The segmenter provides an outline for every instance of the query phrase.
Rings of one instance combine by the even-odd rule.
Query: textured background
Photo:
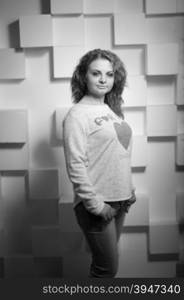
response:
[[[110,49],[119,55],[124,62],[128,72],[128,84],[124,92],[125,108],[125,117],[132,127],[134,134],[134,144],[132,162],[133,179],[136,187],[137,202],[127,216],[122,232],[120,243],[120,262],[118,277],[184,277],[184,106],[184,0],[13,0],[0,0],[0,277],[87,277],[90,260],[89,251],[74,216],[72,208],[72,188],[66,173],[62,143],[62,120],[71,104],[70,79],[74,67],[81,56],[87,51],[94,48]]]

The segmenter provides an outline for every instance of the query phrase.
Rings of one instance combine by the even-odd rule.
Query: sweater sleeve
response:
[[[87,210],[92,213],[97,215],[101,212],[104,207],[104,201],[103,196],[96,193],[91,182],[87,173],[87,163],[88,163],[86,151],[87,149],[87,130],[84,121],[69,114],[64,121],[63,127],[64,149],[67,171],[70,179],[73,184],[75,195],[79,197],[82,201]]]

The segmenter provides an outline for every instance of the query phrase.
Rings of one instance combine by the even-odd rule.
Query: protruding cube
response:
[[[176,224],[150,224],[149,231],[149,250],[151,254],[178,254],[179,252],[179,238],[178,225]]]
[[[115,0],[114,3],[114,12],[117,13],[141,13],[143,10],[143,4],[142,0]]]
[[[184,13],[184,1],[182,0],[176,0],[176,9],[177,13]]]
[[[63,274],[63,261],[62,257],[34,257],[34,272],[36,277],[45,278],[62,278]]]
[[[54,78],[70,78],[79,60],[84,53],[84,51],[83,47],[77,46],[69,46],[63,47],[65,46],[61,47],[54,47],[53,53],[54,73]]]
[[[27,140],[27,135],[28,131],[27,126],[27,112],[22,110],[0,110],[0,143],[25,143]]]
[[[74,14],[82,14],[83,10],[83,0],[51,0],[51,12],[53,15],[57,15]]]
[[[30,203],[29,207],[31,216],[31,223],[34,225],[54,225],[58,224],[59,220],[58,213],[58,199],[30,199]]]
[[[146,167],[147,165],[147,137],[145,136],[134,136],[133,139],[133,143],[132,160],[132,167]],[[141,149],[141,151],[138,151],[138,149]]]
[[[114,5],[112,0],[84,0],[84,13],[87,14],[108,14],[113,13],[114,9]]]
[[[0,171],[27,170],[28,168],[29,159],[28,156],[28,148],[27,144],[22,145],[12,144],[11,146],[8,144],[4,144],[3,147],[1,143],[0,148]]]
[[[149,44],[147,45],[146,66],[147,70],[146,71],[147,75],[174,75],[178,74],[179,68],[179,49],[178,44],[174,43],[169,43],[167,44]]]
[[[24,52],[20,51],[15,51],[15,49],[0,49],[0,79],[25,79],[26,75],[25,71],[25,57]]]
[[[43,170],[30,170],[29,173],[29,195],[30,199],[59,199],[60,194],[59,189],[59,170],[55,169],[48,169]]]
[[[57,17],[52,19],[53,29],[53,45],[56,46],[83,46],[84,44],[84,17],[82,16],[77,16],[73,17],[63,17],[59,18]]]
[[[184,192],[180,192],[180,194],[178,191],[176,199],[176,214],[177,220],[180,225],[184,225]]]
[[[111,28],[112,26],[110,17],[104,16],[99,17],[95,16],[92,17],[88,16],[90,17],[85,17],[85,47],[86,51],[91,50],[97,48],[107,49],[111,49],[111,43],[112,45],[111,36]]]
[[[178,0],[146,0],[146,14],[172,14],[176,13],[176,1]]]
[[[146,44],[146,20],[144,14],[140,13],[141,14],[115,14],[114,17],[114,29],[115,41],[115,45],[125,45]],[[128,33],[127,31],[128,28]]]
[[[61,249],[60,232],[60,228],[57,226],[35,226],[33,227],[32,228],[32,241],[33,255],[36,257],[60,257],[62,248]]]
[[[20,17],[19,21],[20,31],[20,41],[21,47],[25,48],[26,47],[49,47],[53,45],[52,36],[52,20],[50,15],[31,15],[27,16],[24,16]]]
[[[34,274],[34,271],[33,258],[31,255],[29,256],[24,255],[26,256],[15,256],[5,257],[4,262],[4,272],[5,278],[33,278]]]
[[[176,106],[174,105],[160,105],[156,106],[152,105],[154,106],[147,106],[147,134],[149,137],[170,136],[176,136],[177,132],[177,126],[176,122],[177,116]]]
[[[176,93],[177,97],[176,95],[176,104],[179,105],[184,105],[184,74],[179,74],[177,77]]]
[[[146,81],[144,76],[129,76],[127,82],[128,80],[128,85],[126,86],[124,91],[123,94],[123,98],[125,103],[125,107],[132,107],[146,106],[147,100],[147,94]]]
[[[176,147],[176,164],[179,166],[184,166],[184,134],[180,134],[177,136]]]
[[[136,136],[140,136],[145,135],[145,122],[146,112],[145,108],[136,108],[132,107],[134,108],[125,108],[125,114],[124,112],[125,118],[125,119],[129,124],[131,127],[133,131],[133,135]]]

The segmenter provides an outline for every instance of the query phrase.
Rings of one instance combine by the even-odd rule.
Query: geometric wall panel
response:
[[[71,107],[71,105],[69,106],[64,106],[56,109],[56,113],[55,111],[56,117],[55,116],[56,124],[56,138],[59,140],[63,140],[63,123],[64,119],[66,116],[68,112]]]
[[[184,13],[184,1],[182,0],[176,0],[176,7],[177,13]]]
[[[141,14],[115,14],[114,17],[114,27],[115,45],[129,45],[134,44],[132,45],[139,44],[146,44],[146,24],[145,19],[146,21],[144,14],[139,13]],[[127,32],[127,27],[128,29],[128,35]]]
[[[75,67],[78,62],[78,61],[83,54],[84,54],[84,50],[83,47],[79,46],[66,46],[61,47],[54,47],[53,50],[53,60],[54,66],[53,64],[54,70],[54,78],[69,78],[71,77]]]
[[[83,11],[83,0],[51,0],[51,4],[50,2],[51,8],[51,12],[53,15],[57,15],[62,14],[60,15],[69,14],[81,14]]]
[[[177,136],[176,145],[176,164],[179,166],[184,166],[184,134],[180,134]]]
[[[25,255],[33,253],[32,252],[32,244],[30,227],[26,226],[28,225],[22,224],[22,227],[17,230],[18,229],[14,230],[13,228],[8,229],[4,229],[4,248],[5,256],[9,256],[25,254]]]
[[[169,43],[178,42],[180,35],[180,31],[182,31],[182,26],[180,25],[180,21],[177,17],[173,18],[173,16],[167,16],[151,17],[151,16],[146,18],[147,43],[149,44],[160,43],[162,44],[165,43]],[[181,30],[177,30],[180,29],[181,27]]]
[[[60,232],[60,228],[57,226],[35,226],[33,227],[32,228],[32,241],[33,255],[37,257],[57,257],[61,256],[61,252],[62,248],[61,247]]]
[[[25,180],[25,176],[2,176],[2,189],[3,197],[4,219],[4,227],[7,229],[19,230],[24,228],[29,224],[28,217],[28,212],[26,200]]]
[[[161,261],[157,262],[157,261],[153,262],[148,260],[148,248],[147,235],[146,231],[141,233],[133,233],[129,234],[123,233],[120,239],[119,244],[121,251],[120,259],[119,268],[117,276],[119,278],[143,278],[141,277],[148,278],[160,278],[175,277],[175,261]]]
[[[60,235],[61,245],[62,251],[62,255],[68,253],[66,254],[72,253],[77,254],[78,251],[78,253],[82,250],[83,242],[84,238],[82,232],[61,232]]]
[[[184,225],[184,192],[180,193],[177,193],[176,204],[176,214],[178,223]]]
[[[0,147],[0,171],[20,170],[27,170],[28,168],[29,161],[28,160],[28,147],[26,143],[23,147],[22,145],[20,146],[16,144],[13,144],[12,146],[5,144],[5,146],[1,146],[4,144],[1,144]]]
[[[184,111],[183,106],[179,106],[177,110],[177,134],[184,134]]]
[[[76,280],[80,278],[87,278],[89,272],[91,261],[90,255],[85,253],[75,253],[69,254],[71,253],[67,254],[64,254],[63,259],[63,277],[67,279],[67,278]]]
[[[182,75],[183,74],[178,74],[177,78],[176,93],[177,97],[176,95],[176,104],[179,105],[184,105],[184,74]]]
[[[126,108],[125,106],[124,111],[125,121],[130,125],[133,131],[133,135],[136,136],[140,136],[145,135],[145,125],[146,117],[145,108]]]
[[[0,178],[0,233],[3,228],[4,226],[4,206],[1,188],[1,175]]]
[[[145,184],[149,192],[150,221],[155,223],[160,222],[168,222],[176,222],[176,181],[175,158],[175,138],[157,138],[148,140],[148,160],[146,172]]]
[[[19,21],[20,31],[20,41],[21,47],[47,47],[52,46],[53,42],[52,41],[52,20],[50,15],[34,15],[32,16],[24,16],[20,17]]]
[[[87,276],[91,258],[73,210],[73,187],[67,175],[62,138],[63,130],[63,120],[72,103],[69,80],[80,57],[88,50],[95,48],[109,49],[116,53],[124,63],[128,73],[127,84],[123,93],[125,118],[132,128],[133,133],[132,158],[131,163],[137,200],[125,216],[125,233],[122,226],[122,234],[120,238],[120,260],[118,277],[174,277],[176,273],[176,260],[166,260],[170,254],[180,254],[178,267],[181,275],[184,261],[184,231],[177,235],[178,222],[183,225],[183,201],[184,187],[183,183],[184,149],[183,105],[184,101],[184,60],[183,56],[184,22],[184,0],[68,0],[16,0],[0,1],[0,45],[0,171],[0,277],[12,278],[21,277],[74,277],[78,278]],[[14,49],[19,41],[16,37],[14,23],[15,18],[19,19],[20,45],[25,51]],[[155,254],[154,263],[148,252]],[[150,242],[148,228],[153,226],[159,229],[150,229]],[[152,7],[152,11],[148,12],[148,2]],[[28,124],[28,111],[32,113]],[[37,47],[51,47],[51,49],[41,49]],[[149,50],[154,50],[152,55]]]
[[[4,261],[5,275],[4,273],[5,278],[30,278],[34,276],[34,270],[33,257],[30,255],[24,255],[26,256],[21,256],[15,257],[17,256],[11,257],[6,257]]]
[[[4,254],[5,250],[4,252],[5,245],[3,244],[5,244],[4,237],[4,230],[2,228],[2,224],[0,224],[0,258],[4,256],[5,252]],[[1,219],[3,217],[1,212],[0,215]],[[0,208],[1,210],[1,205]],[[1,274],[1,270],[0,272]]]
[[[146,68],[147,66],[146,74],[149,75],[173,75],[178,73],[178,66],[179,56],[178,58],[179,49],[178,44],[174,43],[170,43],[166,44],[151,44],[147,45],[146,58]]]
[[[145,47],[143,46],[136,46],[138,47],[132,46],[128,46],[124,47],[114,47],[112,50],[114,53],[118,55],[125,65],[128,73],[128,75],[145,75]]]
[[[134,136],[133,138],[132,155],[132,167],[146,167],[147,163],[147,137],[145,136]],[[141,149],[141,151],[139,150],[137,149]]]
[[[30,199],[29,202],[29,206],[31,217],[31,224],[34,225],[53,225],[58,224],[58,199],[47,199],[43,198],[45,199]]]
[[[16,52],[15,49],[0,49],[0,79],[25,79],[25,55],[22,51]]]
[[[84,14],[108,14],[113,13],[113,6],[114,8],[113,1],[111,0],[84,0]]]
[[[149,229],[149,250],[151,254],[178,254],[179,250],[179,241],[178,243],[179,238],[178,225],[176,224],[164,224],[166,225],[160,224],[150,224]]]
[[[154,14],[167,14],[176,13],[176,1],[178,0],[146,0],[146,13],[151,15]]]
[[[41,278],[62,278],[63,273],[62,271],[62,267],[63,261],[62,257],[34,257],[34,264],[35,276]]]
[[[114,3],[114,13],[139,13],[143,12],[143,4],[142,0],[115,0]]]
[[[136,201],[130,208],[128,213],[125,218],[125,221],[124,226],[134,226],[138,227],[145,226],[149,226],[149,200],[147,195],[141,194],[136,194]]]
[[[153,137],[166,136],[176,136],[177,132],[176,119],[177,118],[176,113],[177,113],[175,105],[161,105],[155,106],[157,105],[153,105],[151,106],[147,106],[147,136]]]
[[[124,103],[125,107],[130,107],[132,106],[137,107],[142,106],[146,106],[147,100],[147,96],[146,81],[144,76],[128,76],[127,81],[128,83],[124,90],[123,95]]]
[[[60,194],[59,191],[59,170],[57,169],[49,169],[45,170],[30,170],[29,173],[29,198],[32,199],[59,199]]]
[[[147,105],[162,105],[175,104],[176,94],[176,80],[175,76],[148,76],[147,79]]]
[[[88,16],[89,17],[85,17],[84,21],[85,27],[84,25],[85,35],[85,51],[87,51],[95,48],[110,49],[111,49],[112,41],[111,33],[112,29],[112,22],[110,17],[108,16],[103,16],[99,17],[99,16],[92,17]]]
[[[73,17],[58,17],[52,18],[53,32],[53,45],[56,46],[80,46],[84,45],[84,20],[83,16],[77,16]]]
[[[26,197],[25,176],[3,175],[2,178],[2,192],[3,196],[4,228],[3,232],[4,234],[4,255],[7,256],[18,254],[23,254],[31,253],[31,238],[30,231],[29,216],[27,206],[26,200],[27,201]]]
[[[0,143],[25,143],[27,140],[27,111],[19,110],[0,110]]]

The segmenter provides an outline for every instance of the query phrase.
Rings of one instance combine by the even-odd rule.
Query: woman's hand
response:
[[[103,209],[99,215],[104,218],[105,221],[110,221],[116,214],[116,210],[108,204],[106,202],[105,205]]]
[[[130,199],[126,200],[125,201],[125,211],[128,212],[130,208],[130,206],[136,202],[136,196],[134,190],[132,191],[132,195]]]

